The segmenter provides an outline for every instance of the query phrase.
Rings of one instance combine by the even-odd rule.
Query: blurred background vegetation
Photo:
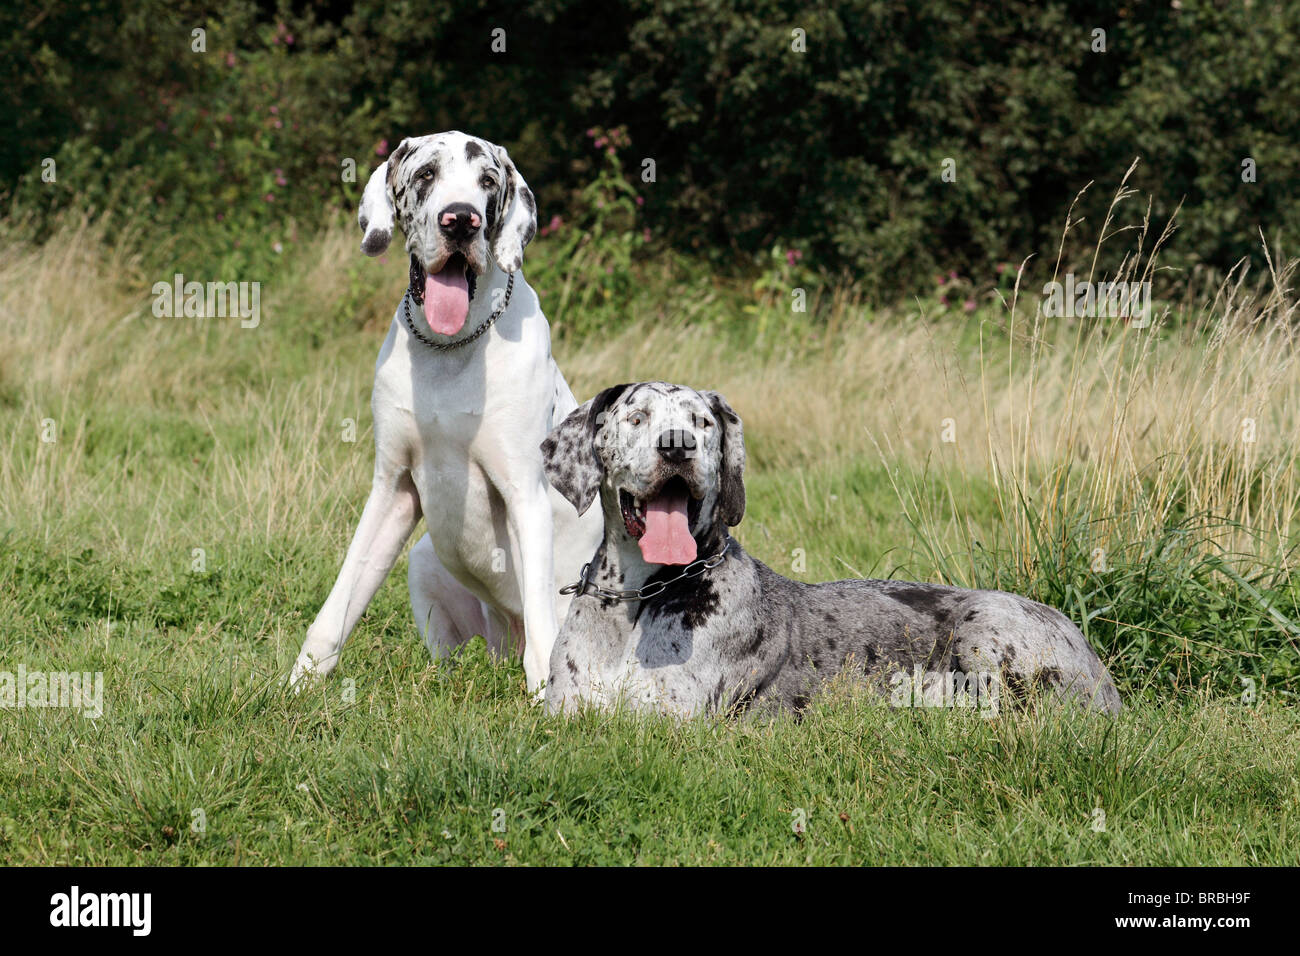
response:
[[[457,127],[506,145],[542,199],[542,225],[559,237],[582,221],[613,233],[626,257],[678,250],[732,276],[763,271],[775,260],[831,279],[850,275],[887,298],[933,286],[936,272],[988,276],[997,263],[1034,252],[1054,257],[1070,199],[1092,179],[1104,186],[1085,195],[1075,213],[1100,223],[1113,185],[1135,156],[1144,160],[1128,185],[1152,199],[1151,221],[1163,225],[1181,202],[1179,236],[1161,257],[1164,265],[1226,269],[1245,256],[1262,262],[1260,232],[1284,259],[1300,218],[1299,3],[927,2],[831,2],[802,6],[777,0],[537,0],[530,2],[363,0],[202,4],[175,0],[10,0],[0,12],[0,182],[11,229],[40,242],[63,209],[108,214],[118,230],[133,230],[166,264],[263,277],[283,252],[329,216],[352,212],[367,174],[404,136]],[[1247,156],[1257,163],[1258,182],[1243,183],[1241,163]],[[656,162],[656,183],[641,182],[643,159]],[[56,160],[57,182],[40,179],[45,158]],[[944,159],[955,159],[956,182],[940,180]],[[1106,53],[1093,52],[1095,28],[1105,30]],[[194,29],[205,30],[205,52],[192,52]],[[806,53],[791,50],[795,29],[804,30]],[[505,30],[505,52],[490,49],[496,28]],[[346,159],[356,162],[357,182],[343,181]],[[1092,252],[1094,236],[1066,257]]]

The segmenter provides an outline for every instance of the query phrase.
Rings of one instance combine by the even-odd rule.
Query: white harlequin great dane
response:
[[[345,641],[393,566],[422,515],[428,531],[411,550],[408,569],[412,611],[422,637],[435,657],[480,634],[497,653],[522,646],[528,688],[536,693],[545,681],[554,637],[571,599],[557,595],[556,579],[572,580],[601,539],[601,519],[594,511],[584,518],[547,482],[538,445],[578,405],[550,353],[550,330],[536,295],[520,273],[524,247],[536,233],[536,200],[503,148],[456,131],[405,139],[368,180],[359,209],[363,253],[376,257],[388,247],[395,223],[405,233],[412,278],[378,356],[372,396],[376,456],[372,488],[335,584],[309,630],[289,680],[296,686],[308,675],[326,675],[336,666]]]

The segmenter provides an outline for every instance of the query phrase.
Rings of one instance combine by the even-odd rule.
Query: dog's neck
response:
[[[494,261],[490,261],[489,269],[483,275],[476,277],[475,295],[470,299],[466,330],[472,332],[500,306],[505,304],[504,297],[508,277],[506,273],[498,267]],[[522,281],[522,271],[516,275],[516,283]]]

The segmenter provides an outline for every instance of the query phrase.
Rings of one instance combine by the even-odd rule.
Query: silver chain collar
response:
[[[469,344],[487,332],[509,305],[513,287],[514,273],[508,273],[505,298],[501,307],[496,310],[470,336],[449,342],[438,342],[421,333],[415,326],[410,313],[410,303],[413,299],[418,305],[423,303],[423,290],[418,288],[418,277],[421,270],[414,256],[412,256],[410,275],[410,284],[402,302],[404,323],[412,336],[422,343],[431,348],[444,351],[459,348]]]
[[[619,602],[643,599],[656,596],[664,591],[668,586],[690,577],[698,576],[722,563],[729,549],[729,540],[716,555],[706,559],[699,559],[685,566],[680,574],[673,578],[654,582],[637,589],[616,590],[603,587],[589,582],[590,562],[584,565],[580,573],[580,580],[576,583],[561,588],[559,594],[593,593],[604,599]]]

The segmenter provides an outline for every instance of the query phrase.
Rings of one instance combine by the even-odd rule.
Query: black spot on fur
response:
[[[1036,686],[1041,687],[1060,687],[1062,684],[1062,675],[1060,669],[1053,667],[1046,667],[1036,671],[1033,679]]]
[[[393,152],[389,157],[387,161],[388,165],[387,181],[390,188],[396,184],[400,163],[411,150],[411,146],[407,141],[403,141]]]
[[[1019,603],[1026,616],[1042,625],[1055,628],[1060,626],[1061,622],[1059,612],[1037,602],[1026,599],[1022,599]]]
[[[423,201],[427,192],[436,182],[438,175],[438,166],[436,162],[430,162],[421,167],[415,173],[413,177],[416,193],[417,204]],[[425,173],[432,173],[432,179],[423,179]]]
[[[467,160],[472,161],[478,157],[486,155],[485,150],[476,142],[471,140],[466,142],[465,149],[465,156]]]
[[[947,611],[944,605],[944,592],[936,588],[918,585],[891,588],[885,592],[889,597],[919,613],[928,613],[938,622],[942,623],[947,618]]]
[[[1058,668],[1050,667],[1037,669],[1028,681],[1023,674],[1010,670],[1005,664],[1000,668],[1002,684],[1014,704],[1021,706],[1027,704],[1033,694],[1049,688],[1062,686],[1062,673]]]
[[[930,588],[919,586],[904,586],[890,589],[886,592],[890,598],[915,610],[928,612],[932,610],[939,597],[938,592]]]
[[[571,674],[576,676],[578,672],[578,667],[572,657],[568,656],[566,659],[566,665]]]
[[[536,206],[535,199],[530,189],[526,185],[520,188],[520,196],[524,204],[532,214],[536,212]]]
[[[714,584],[708,577],[696,577],[677,582],[658,595],[643,600],[637,616],[647,612],[653,621],[668,617],[679,616],[681,627],[692,630],[700,627],[717,614],[720,606],[720,597]],[[648,578],[647,585],[660,580],[667,580],[680,574],[680,569],[675,566],[666,566]]]
[[[386,230],[376,230],[375,232],[367,234],[363,239],[362,248],[363,252],[368,255],[377,255],[383,251],[389,244],[391,237],[390,231]]]

